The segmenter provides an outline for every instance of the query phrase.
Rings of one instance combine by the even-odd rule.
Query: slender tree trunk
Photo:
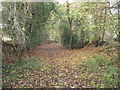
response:
[[[72,47],[72,18],[69,17],[70,5],[67,0],[67,10],[68,20],[69,26],[70,38],[69,45],[69,49],[73,48]]]
[[[104,21],[104,25],[106,22],[106,17],[107,11],[105,6],[105,12]],[[104,41],[105,31],[105,27],[103,30],[102,37],[102,41]]]
[[[70,36],[69,49],[73,48],[72,47],[72,19],[71,21],[69,17],[69,21],[70,29],[69,27],[70,31]]]
[[[13,14],[14,20],[14,26],[16,35],[15,40],[17,43],[17,47],[15,44],[14,46],[17,52],[16,53],[19,58],[20,58],[20,51],[24,49],[26,49],[25,44],[25,35],[21,29],[20,22],[19,24],[18,18],[19,14],[17,10],[17,4],[18,3],[14,2]]]
[[[120,57],[120,10],[119,12],[120,6],[120,2],[118,2],[118,61],[120,66],[120,61],[119,63]]]

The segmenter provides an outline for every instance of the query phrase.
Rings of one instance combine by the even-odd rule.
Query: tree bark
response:
[[[119,12],[120,6],[120,2],[118,2],[118,61],[120,66],[120,61],[119,63],[120,57],[120,10]]]
[[[69,49],[72,49],[72,18],[70,18],[69,13],[70,9],[70,5],[67,0],[67,10],[68,20],[69,26],[70,38],[69,45]]]
[[[70,31],[70,43],[69,41],[70,45],[69,43],[69,49],[72,49],[72,19],[71,21],[69,17],[69,19]]]
[[[103,30],[102,37],[102,41],[104,41],[105,31],[105,27]],[[104,25],[106,22],[106,13],[107,15],[106,6],[105,8],[105,12],[104,21]]]

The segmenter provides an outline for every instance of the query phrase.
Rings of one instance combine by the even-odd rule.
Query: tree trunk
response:
[[[105,27],[104,27],[102,35],[102,41],[104,41],[105,31]],[[107,15],[106,6],[105,8],[105,12],[104,21],[104,25],[106,22],[106,13]]]
[[[118,2],[118,61],[120,66],[120,61],[119,63],[120,57],[120,10],[119,12],[120,6],[120,2]]]
[[[73,48],[72,47],[72,19],[71,21],[69,17],[69,21],[70,29],[69,27],[70,31],[70,36],[69,49]]]
[[[68,20],[69,26],[70,38],[69,45],[69,49],[72,49],[72,18],[69,17],[70,5],[67,0],[67,10]]]

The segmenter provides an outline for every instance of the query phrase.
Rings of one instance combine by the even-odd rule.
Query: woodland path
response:
[[[73,50],[66,49],[63,47],[58,43],[51,42],[53,43],[41,45],[36,47],[31,50],[26,52],[26,54],[21,54],[26,57],[24,57],[26,61],[20,61],[23,63],[19,63],[15,66],[11,66],[12,70],[9,70],[8,75],[4,74],[6,75],[6,79],[4,80],[5,85],[11,83],[12,87],[19,88],[46,88],[44,87],[49,88],[81,88],[90,87],[92,88],[99,87],[103,84],[101,82],[102,78],[99,74],[91,72],[91,70],[85,66],[84,65],[85,61],[88,60],[93,59],[93,55],[96,53],[97,55],[96,50],[99,48],[96,48],[92,45],[90,45],[80,49],[71,49]],[[15,77],[11,78],[10,77],[10,76],[11,75]],[[8,79],[9,77],[10,79],[9,81]],[[7,78],[8,81],[6,81]]]
[[[63,47],[58,43],[49,43],[51,44],[47,44],[40,46],[38,46],[29,52],[29,57],[36,57],[44,59],[45,61],[49,63],[58,68],[61,67],[67,67],[65,68],[70,69],[74,68],[74,67],[80,58],[84,61],[85,60],[88,58],[85,58],[91,54],[95,53],[96,49],[94,46],[87,46],[84,48],[78,49],[74,49],[72,50],[66,49]]]
[[[79,66],[79,60],[83,61],[84,62],[89,57],[90,59],[90,55],[95,53],[96,50],[94,46],[86,46],[85,48],[69,50],[64,48],[57,43],[49,43],[51,44],[46,44],[41,46],[37,46],[37,47],[30,51],[29,52],[28,57],[32,57],[34,58],[39,57],[37,58],[42,58],[45,63],[47,63],[47,65],[43,67],[42,71],[36,71],[36,74],[33,74],[38,77],[35,79],[34,79],[36,83],[34,83],[34,87],[53,87],[57,88],[72,87],[89,87],[87,86],[88,84],[86,83],[90,81],[88,80],[87,82],[84,77],[85,77],[84,74],[87,75],[88,73],[84,71],[83,66]],[[91,73],[89,73],[89,77],[90,76],[94,77],[95,76]],[[76,77],[80,75],[83,75],[83,77],[79,78]]]
[[[3,76],[2,74],[3,82],[3,87],[11,88],[98,88],[105,87],[104,84],[106,77],[104,79],[104,75],[105,73],[105,76],[108,69],[105,68],[109,68],[111,67],[109,63],[111,59],[111,57],[106,53],[100,51],[106,47],[96,47],[93,45],[87,45],[86,47],[79,49],[74,49],[70,50],[65,48],[58,43],[51,42],[53,43],[41,45],[34,48],[29,51],[21,52],[24,54],[20,54],[23,56],[20,60],[9,63],[3,64]],[[115,67],[112,67],[115,69],[109,71],[112,76],[111,71],[116,74]],[[113,78],[113,84],[114,82],[114,76]],[[108,76],[109,74],[109,73],[107,74]],[[114,70],[115,72],[112,71]]]

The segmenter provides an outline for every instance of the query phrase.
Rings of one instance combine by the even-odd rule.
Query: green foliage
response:
[[[88,42],[86,39],[87,37],[87,33],[86,33],[82,30],[78,32],[80,32],[80,36],[79,33],[76,33],[72,32],[72,48],[81,48],[85,46]],[[68,47],[70,42],[70,35],[69,28],[67,26],[63,25],[61,26],[62,32],[62,37],[61,35],[62,41],[63,46],[64,46]]]
[[[104,84],[105,89],[106,88],[111,87],[118,87],[118,67],[117,69],[116,64],[112,64],[113,65],[109,64],[112,62],[113,63],[113,61],[108,62],[108,60],[106,58],[99,55],[95,55],[97,54],[93,55],[93,59],[91,60],[87,60],[84,64],[86,68],[88,68],[93,72],[99,74],[97,75],[102,75],[103,80],[102,80]]]
[[[33,10],[32,14],[33,12],[32,20],[30,24],[32,24],[31,27],[29,27],[26,33],[28,33],[29,39],[27,43],[28,48],[33,47],[34,47],[40,44],[40,43],[44,37],[43,37],[45,33],[44,34],[45,30],[45,25],[47,20],[50,16],[50,12],[54,10],[54,3],[50,2],[52,3],[39,2],[41,3],[35,3],[34,8],[33,6]],[[27,32],[30,30],[31,30],[31,32]],[[28,24],[27,26],[29,26]]]
[[[43,39],[43,35],[45,31],[45,28],[46,20],[49,18],[51,10],[52,11],[54,11],[54,7],[55,7],[53,2],[45,2],[33,3],[29,2],[31,3],[14,2],[3,2],[2,4],[3,8],[2,13],[3,20],[3,24],[7,25],[3,28],[4,34],[5,34],[9,35],[12,39],[14,41],[18,43],[21,48],[25,47],[31,49],[29,48],[34,47],[40,44],[41,40]]]
[[[42,59],[34,58],[30,58],[32,59],[23,59],[18,61],[17,59],[16,63],[14,59],[14,63],[4,64],[3,65],[3,70],[8,70],[5,72],[3,72],[3,74],[7,72],[11,72],[9,71],[14,70],[12,71],[21,70],[19,71],[23,70],[24,72],[24,69],[33,69],[37,68],[35,67],[39,65],[42,63]],[[31,68],[31,67],[32,67],[33,68]]]
[[[68,27],[61,27],[64,28],[62,36],[61,35],[63,46],[67,46],[69,44],[70,38],[70,34],[68,30],[69,30]]]
[[[99,65],[97,61],[95,60],[87,60],[89,61],[85,62],[85,66],[86,66],[92,70],[90,71],[97,72],[98,72],[99,68]]]
[[[106,72],[102,72],[103,77],[104,81],[105,88],[110,87],[118,87],[118,79],[119,81],[118,76],[118,68],[113,66],[109,66],[108,65],[107,70]]]
[[[11,87],[15,84],[13,83],[18,83],[20,78],[21,78],[22,75],[26,74],[27,75],[33,73],[34,70],[41,69],[41,65],[43,64],[42,59],[37,58],[33,58],[29,59],[23,59],[18,61],[18,59],[16,63],[14,59],[14,63],[3,64],[2,66],[3,74],[2,72],[3,76],[3,87]],[[8,84],[4,83],[7,82],[8,82]]]
[[[61,35],[63,40],[62,43],[64,46],[68,46],[70,42],[69,28],[68,17],[72,20],[72,34],[73,32],[72,39],[72,47],[84,47],[88,42],[99,41],[103,39],[106,34],[104,36],[104,31],[110,34],[111,38],[112,37],[116,34],[118,34],[117,27],[117,20],[116,16],[112,17],[107,11],[107,15],[105,12],[105,6],[107,6],[107,4],[105,3],[101,3],[97,2],[93,3],[94,2],[84,3],[78,3],[70,4],[69,9],[69,16],[67,13],[67,9],[66,4],[60,5],[56,3],[50,2],[29,3],[25,3],[19,2],[15,3],[15,2],[8,3],[6,2],[7,3],[2,3],[3,8],[2,13],[3,23],[8,25],[8,26],[3,28],[4,33],[10,36],[13,40],[18,42],[20,45],[21,46],[29,48],[34,47],[40,44],[40,43],[43,39],[45,34],[50,30],[54,32],[55,29],[57,30],[55,32],[60,29],[63,29],[62,32],[64,33],[58,33],[57,31],[57,34],[64,34],[62,35]],[[59,41],[58,39],[60,35],[54,35],[55,38]],[[55,18],[51,16],[51,13],[54,13]],[[14,22],[16,18],[16,24],[15,26]],[[49,22],[45,22],[49,20],[51,20],[49,24]],[[59,26],[58,23],[55,22],[59,22]],[[57,27],[59,28],[55,28],[56,27]]]
[[[93,56],[94,60],[97,62],[98,62],[99,65],[105,65],[107,62],[106,58],[100,56],[96,54],[94,55]]]

